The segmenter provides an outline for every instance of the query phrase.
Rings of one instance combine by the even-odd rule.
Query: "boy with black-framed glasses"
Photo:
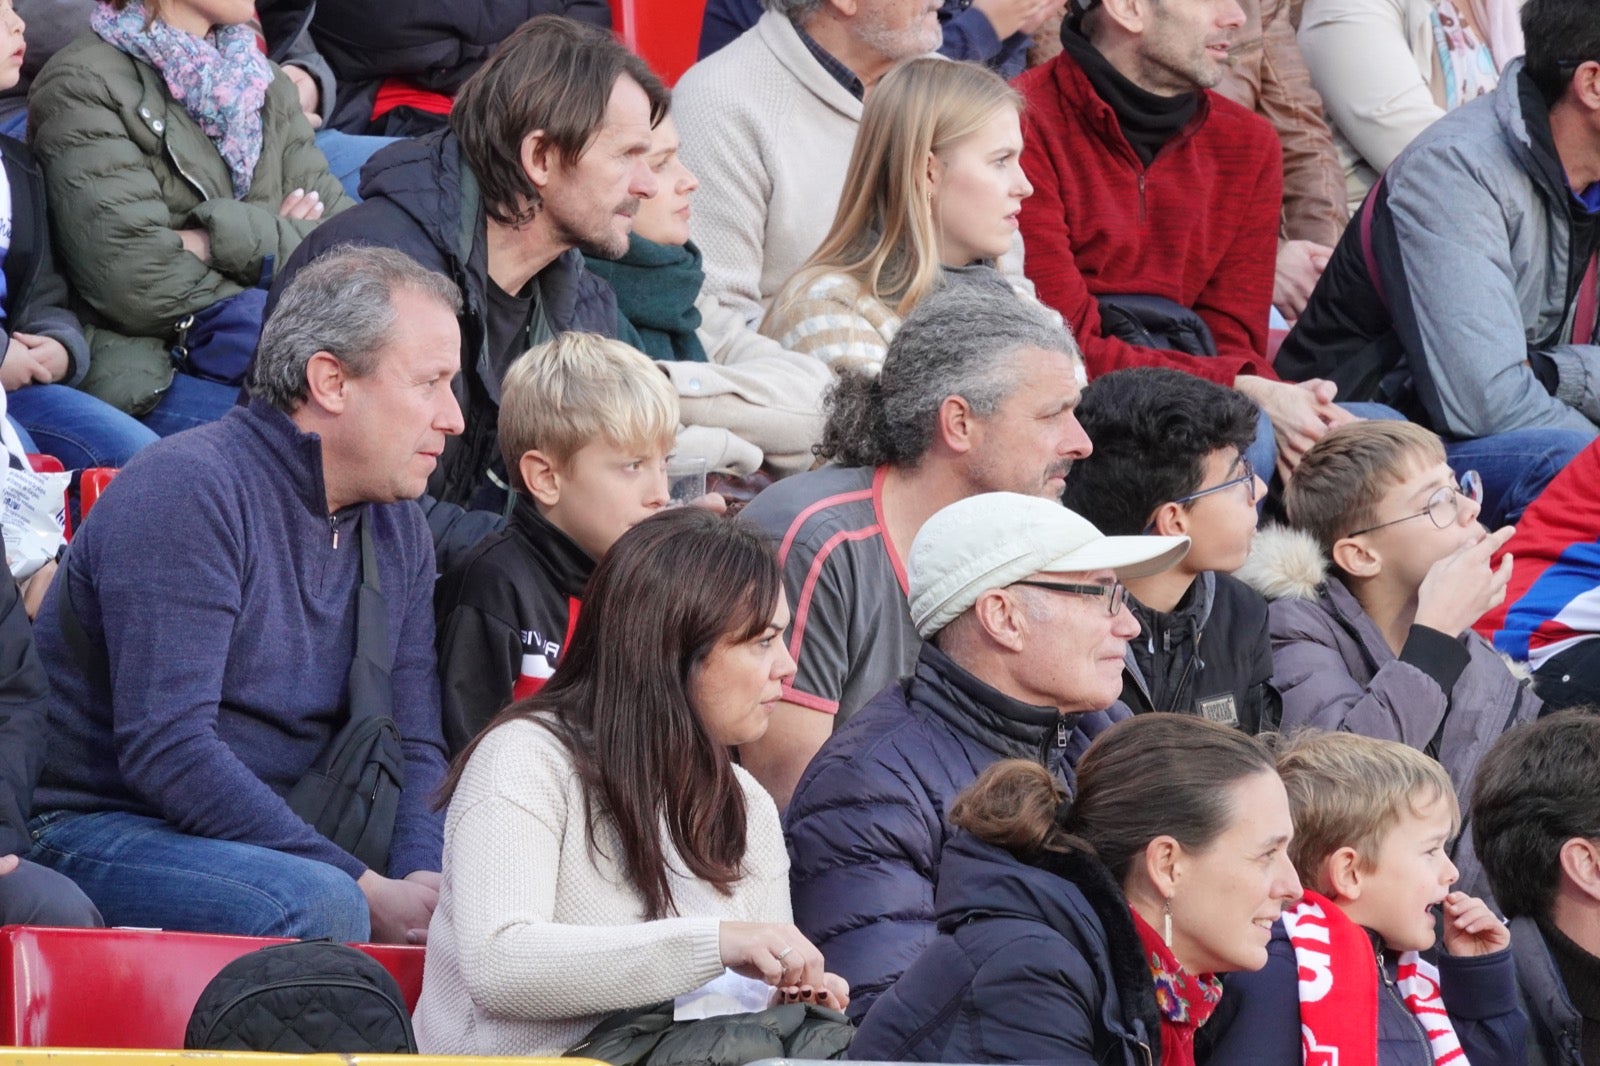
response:
[[[1510,555],[1492,561],[1514,530],[1487,531],[1478,521],[1480,492],[1475,475],[1451,471],[1442,442],[1432,431],[1411,423],[1373,421],[1337,428],[1310,449],[1285,490],[1289,529],[1264,529],[1241,576],[1271,600],[1270,614],[1275,684],[1283,696],[1283,727],[1343,730],[1407,744],[1439,759],[1452,779],[1464,809],[1477,761],[1507,728],[1538,716],[1542,701],[1470,627],[1504,599],[1513,564]],[[1471,895],[1489,895],[1468,834],[1463,832],[1452,856],[1461,871],[1460,887]]]
[[[1128,605],[1142,629],[1127,649],[1122,700],[1135,712],[1166,711],[1196,714],[1255,733],[1276,726],[1281,702],[1271,683],[1272,667],[1265,600],[1229,574],[1248,557],[1264,486],[1244,454],[1257,432],[1257,406],[1241,393],[1177,370],[1134,368],[1105,374],[1086,388],[1077,414],[1095,447],[1092,455],[1073,464],[1062,499],[1108,535],[1156,534],[1189,536],[1192,550],[1177,565],[1159,574],[1128,581]]]

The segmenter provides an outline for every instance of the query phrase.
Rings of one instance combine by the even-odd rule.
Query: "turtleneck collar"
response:
[[[549,574],[559,584],[559,593],[570,598],[580,598],[597,562],[540,511],[536,502],[524,493],[518,493],[510,522],[511,529],[526,541],[546,564]]]
[[[1065,716],[1055,708],[1028,704],[1004,694],[976,677],[939,650],[932,642],[923,643],[911,683],[913,701],[934,709],[951,727],[1005,757],[1039,759],[1041,751],[1062,723],[1073,729],[1075,716]]]
[[[1094,91],[1114,112],[1123,135],[1145,166],[1149,165],[1164,145],[1180,133],[1196,114],[1202,94],[1197,90],[1170,97],[1152,93],[1135,84],[1114,67],[1085,37],[1064,27],[1060,37],[1064,48],[1083,71]]]
[[[1540,927],[1573,1005],[1584,1019],[1586,1029],[1600,1022],[1600,959],[1577,944],[1558,929],[1553,922],[1540,922]]]

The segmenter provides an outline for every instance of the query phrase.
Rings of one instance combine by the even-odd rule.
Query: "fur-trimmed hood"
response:
[[[1329,563],[1320,546],[1309,534],[1280,525],[1269,525],[1256,533],[1250,555],[1244,565],[1233,575],[1270,601],[1285,599],[1316,600],[1320,586],[1327,581]]]
[[[1321,595],[1321,588],[1329,579],[1330,564],[1313,536],[1275,523],[1257,532],[1248,560],[1233,576],[1249,586],[1269,601],[1286,600],[1317,601]],[[1532,676],[1527,663],[1502,653],[1500,657],[1514,677],[1522,681]]]

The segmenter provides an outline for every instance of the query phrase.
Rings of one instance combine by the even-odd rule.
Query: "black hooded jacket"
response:
[[[299,247],[275,280],[267,311],[301,268],[340,244],[381,245],[402,251],[429,269],[446,275],[461,288],[464,306],[458,320],[462,336],[462,372],[453,384],[465,418],[465,432],[447,443],[424,500],[443,573],[474,543],[503,524],[505,493],[497,442],[500,378],[493,368],[488,347],[488,297],[487,222],[478,186],[453,134],[443,131],[418,140],[397,142],[373,157],[364,169],[360,204],[319,225]],[[535,277],[544,314],[552,332],[590,331],[614,338],[618,327],[617,297],[606,282],[586,270],[582,254],[573,248],[557,258]]]

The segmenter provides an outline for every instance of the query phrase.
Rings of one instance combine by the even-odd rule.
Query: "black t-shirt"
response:
[[[545,319],[536,278],[515,295],[507,294],[491,280],[487,286],[488,303],[487,346],[496,381],[502,380],[511,363],[531,347],[550,339],[553,335]]]

